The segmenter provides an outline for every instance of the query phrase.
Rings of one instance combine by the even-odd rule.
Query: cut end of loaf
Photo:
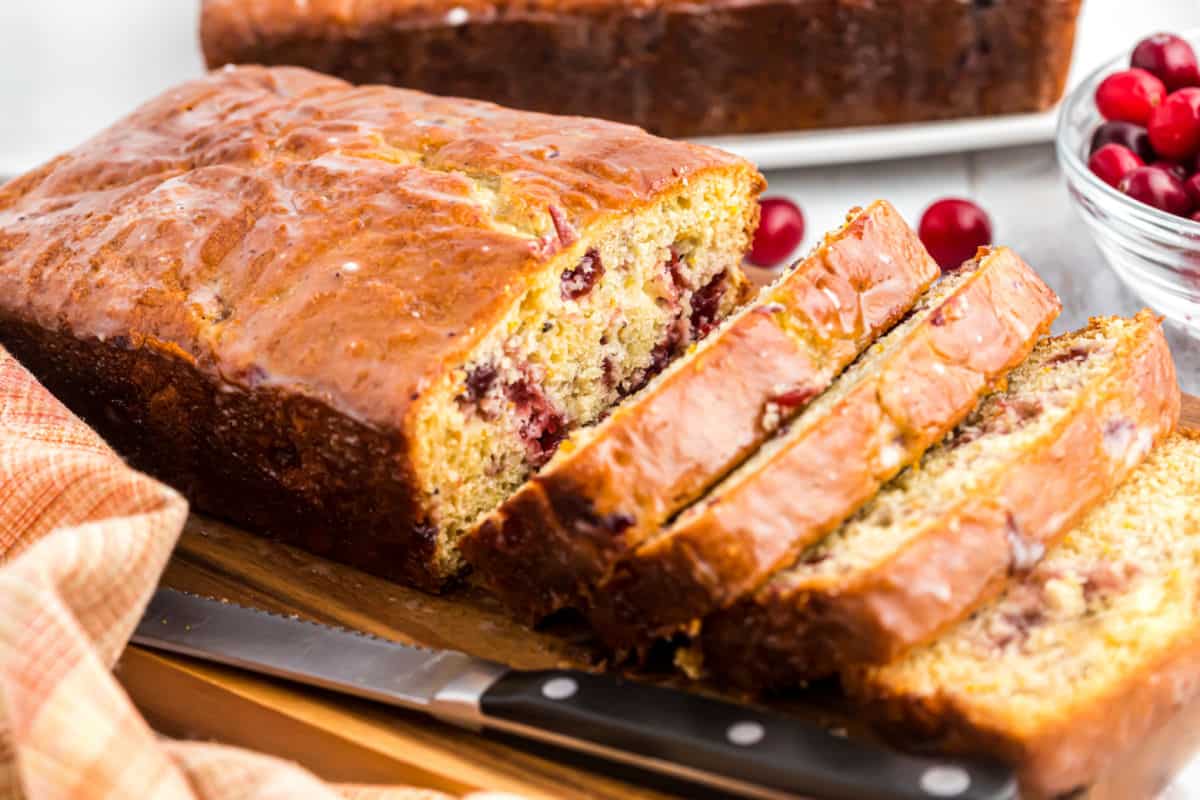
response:
[[[839,244],[856,225],[881,224],[878,220],[900,216],[886,201],[877,200],[865,208],[852,208],[840,226],[825,233],[805,256],[795,261],[759,292],[755,300],[724,320],[690,355],[699,359],[705,349],[719,344],[722,330],[736,326],[740,317],[750,314],[765,315],[782,330],[798,350],[830,380],[841,366],[829,351],[839,349],[830,342],[835,336],[820,332],[811,316],[816,316],[811,308],[801,307],[807,316],[802,319],[796,314],[797,296],[803,291],[796,286],[818,265],[818,261]],[[635,414],[644,398],[653,398],[662,383],[695,361],[688,359],[674,362],[639,389],[636,395],[625,400],[621,411],[597,425],[584,427],[571,434],[564,455],[606,435],[622,411]],[[772,433],[802,409],[820,391],[807,386],[792,386],[784,384],[778,386],[775,394],[763,404],[760,423],[765,434]],[[914,279],[924,288],[932,281],[938,270],[930,258],[928,276]],[[820,291],[836,305],[842,301],[834,290],[826,285]],[[864,349],[879,331],[868,329],[860,332]],[[879,252],[879,258],[889,265],[893,263],[893,252]],[[923,277],[919,263],[912,270]],[[898,264],[892,272],[900,272],[904,267]],[[855,289],[865,289],[860,283]]]
[[[419,480],[433,511],[440,538],[437,569],[451,575],[463,567],[455,542],[483,514],[491,510],[550,458],[571,430],[598,421],[615,402],[640,388],[694,342],[700,340],[747,298],[748,287],[739,267],[758,213],[753,198],[759,187],[753,171],[712,173],[697,177],[643,210],[577,234],[575,243],[545,269],[521,299],[461,367],[453,371],[422,407],[414,443],[422,469]]]

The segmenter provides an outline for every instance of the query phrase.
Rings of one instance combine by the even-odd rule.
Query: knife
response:
[[[1012,772],[995,764],[916,757],[838,736],[812,723],[680,691],[625,681],[614,677],[567,670],[518,671],[459,652],[430,650],[164,588],[157,589],[132,639],[139,645],[191,656],[430,714],[449,723],[477,730],[485,728],[559,746],[746,797],[774,800],[803,797],[831,800],[1006,800],[1017,797]]]

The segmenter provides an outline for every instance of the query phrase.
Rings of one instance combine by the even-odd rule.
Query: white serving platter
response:
[[[1035,143],[1052,140],[1057,110],[1039,113],[911,124],[701,138],[694,141],[722,148],[748,159],[764,170],[797,167],[806,167],[896,159]]]

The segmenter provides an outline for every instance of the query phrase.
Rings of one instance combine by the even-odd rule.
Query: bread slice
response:
[[[548,459],[567,432],[597,419],[748,298],[739,264],[754,229],[762,178],[749,163],[721,151],[659,139],[634,128],[598,120],[553,117],[386,87],[360,87],[298,68],[226,68],[172,89],[80,147],[0,188],[0,341],[136,464],[185,491],[198,508],[377,572],[434,588],[461,570],[458,537]]]
[[[1159,446],[1106,503],[1091,511],[1033,571],[1016,579],[1004,593],[929,645],[915,649],[892,664],[855,671],[846,676],[847,689],[888,729],[900,724],[907,743],[919,741],[949,751],[999,757],[1017,767],[1023,798],[1063,796],[1092,784],[1108,765],[1123,771],[1129,754],[1182,714],[1194,721],[1200,692],[1200,445],[1198,436],[1178,433]],[[1150,798],[1158,793],[1144,788],[1118,796]]]
[[[796,565],[775,575],[759,592],[706,620],[702,638],[705,666],[724,681],[755,689],[793,686],[856,662],[884,663],[928,639],[1001,589],[1007,576],[1031,569],[1044,552],[1095,504],[1103,500],[1177,423],[1181,399],[1171,355],[1157,317],[1146,311],[1132,319],[1098,318],[1081,331],[1042,341],[1023,365],[1014,370],[1006,390],[988,397],[952,436],[892,482],[845,525],[804,552]]]
[[[776,570],[791,563],[803,549],[829,532],[968,414],[982,394],[1002,383],[1007,373],[1024,359],[1061,309],[1057,297],[1013,251],[1001,248],[982,253],[928,291],[909,318],[869,350],[819,398],[716,488],[622,562],[589,599],[588,617],[610,646],[627,647],[682,630],[694,631],[699,619],[757,589]]]
[[[891,205],[881,201],[851,213],[846,223],[776,283],[762,291],[757,300],[599,424],[574,433],[547,465],[463,540],[462,549],[480,577],[518,614],[531,621],[563,606],[576,605],[587,587],[606,577],[615,562],[723,476],[818,393],[875,338],[900,318],[939,272],[918,239]]]

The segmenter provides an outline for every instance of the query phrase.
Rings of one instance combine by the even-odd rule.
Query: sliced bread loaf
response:
[[[1011,376],[1007,389],[986,399],[952,436],[887,486],[850,521],[803,553],[796,565],[775,575],[758,593],[705,620],[702,638],[705,666],[726,681],[756,689],[795,685],[855,662],[883,663],[931,637],[1001,589],[1008,575],[1032,569],[1045,550],[1136,468],[1154,444],[1173,429],[1179,416],[1180,394],[1169,350],[1157,318],[1145,311],[1134,319],[1104,318],[1075,333],[1044,340]]]
[[[746,299],[740,263],[754,228],[762,179],[750,164],[720,151],[656,138],[634,128],[597,120],[557,118],[385,87],[358,87],[302,69],[243,67],[220,70],[166,92],[89,142],[0,188],[0,341],[132,461],[187,493],[198,508],[378,572],[435,588],[463,568],[455,541],[480,514],[496,505],[548,459],[567,431],[596,420]]]
[[[805,547],[827,534],[933,443],[941,439],[1026,356],[1060,311],[1059,300],[1010,249],[987,250],[933,287],[921,300],[910,317],[868,351],[819,398],[710,493],[616,566],[612,576],[589,596],[588,616],[607,643],[617,648],[637,645],[678,630],[693,630],[700,618],[757,589],[774,571],[791,563]]]
[[[559,607],[576,604],[584,588],[606,577],[614,562],[726,474],[813,397],[882,332],[899,320],[939,272],[912,230],[888,203],[880,201],[850,215],[847,222],[747,308],[599,424],[571,436],[548,464],[462,541],[462,549],[480,577],[522,617],[533,620]]]
[[[1019,578],[1002,594],[931,644],[917,648],[894,663],[847,674],[846,686],[888,730],[895,725],[910,746],[917,740],[948,751],[1000,757],[1017,767],[1024,799],[1064,796],[1094,783],[1105,771],[1126,772],[1131,756],[1148,741],[1171,750],[1158,734],[1168,730],[1194,745],[1196,735],[1174,725],[1176,718],[1195,724],[1200,693],[1200,437],[1178,433],[1159,446],[1106,503],[1093,510],[1033,571]],[[1128,775],[1125,790],[1111,797],[1152,798],[1163,786],[1128,787]],[[1168,778],[1169,770],[1157,759],[1155,782]]]

